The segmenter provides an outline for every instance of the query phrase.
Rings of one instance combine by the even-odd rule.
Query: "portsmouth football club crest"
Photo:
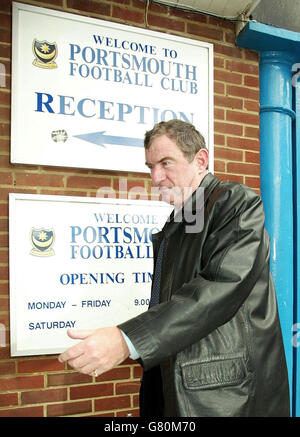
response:
[[[57,67],[57,64],[53,61],[56,59],[57,55],[57,46],[55,42],[54,43],[50,43],[47,41],[39,41],[36,39],[34,39],[33,44],[33,52],[35,56],[33,63],[35,66],[48,69]]]
[[[32,228],[31,231],[31,242],[33,246],[33,247],[30,253],[35,256],[49,256],[54,255],[54,251],[51,247],[54,241],[54,234],[53,230],[42,229],[44,228],[38,229]]]

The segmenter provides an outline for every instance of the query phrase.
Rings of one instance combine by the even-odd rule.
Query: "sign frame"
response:
[[[187,51],[192,50],[199,51],[203,49],[207,52],[207,106],[204,110],[201,106],[201,99],[198,95],[197,108],[201,107],[202,115],[196,114],[198,120],[195,126],[201,131],[198,125],[199,120],[207,116],[207,131],[206,140],[209,153],[209,171],[214,172],[213,84],[213,44],[195,39],[188,38],[84,16],[20,3],[13,2],[12,65],[12,110],[11,133],[11,162],[26,164],[124,171],[129,171],[149,173],[144,163],[142,144],[145,131],[151,129],[154,123],[146,123],[142,126],[140,109],[139,120],[124,123],[125,119],[116,121],[100,119],[102,124],[98,132],[92,119],[87,120],[83,117],[74,119],[76,127],[81,124],[82,128],[75,132],[74,127],[68,124],[72,114],[70,109],[73,104],[70,96],[63,101],[64,115],[46,114],[46,102],[41,103],[42,99],[47,99],[45,92],[40,101],[41,108],[33,99],[27,102],[28,95],[22,88],[22,81],[21,76],[25,73],[29,85],[33,73],[44,68],[28,66],[28,61],[22,63],[21,54],[26,52],[29,57],[29,48],[22,45],[23,39],[19,36],[20,17],[22,13],[40,14],[41,18],[65,20],[65,24],[72,20],[78,25],[84,24],[110,32],[122,32],[149,41],[164,43],[174,47],[178,44]],[[181,94],[163,90],[159,93],[154,89],[155,102],[161,113],[161,101],[167,101],[172,115],[177,96],[179,108],[185,101],[187,106],[195,107],[196,100],[191,101],[197,97],[184,96],[184,101]],[[132,102],[132,106],[139,107],[141,98],[138,94],[142,92],[143,100],[148,99],[153,91],[146,90],[146,86],[132,87],[123,83],[121,88],[122,103],[124,111],[128,110],[130,90],[135,97],[136,102]],[[130,146],[111,145],[106,147],[102,144],[98,134],[104,133],[105,141],[118,142],[117,138],[129,139]],[[105,99],[102,108],[107,117],[112,107]],[[111,85],[109,81],[104,83],[105,87],[109,87],[110,92],[120,84]],[[54,75],[54,67],[52,72],[38,71],[44,76]],[[57,143],[49,137],[55,134]],[[86,105],[91,105],[90,98],[85,101]],[[133,147],[135,141],[139,143],[139,147]],[[120,127],[124,127],[125,131],[120,133]],[[147,111],[143,108],[143,118]],[[112,156],[118,156],[117,160],[113,160]],[[27,103],[30,107],[24,112]],[[51,128],[48,119],[53,123]],[[61,64],[62,60],[54,60]],[[62,92],[57,87],[57,93]],[[30,48],[32,58],[34,54]],[[43,122],[47,128],[43,129]],[[200,64],[196,63],[198,69]]]
[[[9,229],[10,303],[10,326],[11,356],[22,356],[58,354],[74,343],[67,337],[66,329],[74,327],[67,324],[50,328],[44,324],[49,320],[49,324],[56,320],[78,318],[78,329],[94,329],[102,326],[100,321],[104,320],[105,326],[110,326],[110,318],[121,319],[119,323],[147,310],[147,301],[150,297],[151,282],[149,276],[144,282],[138,272],[133,280],[131,269],[136,272],[141,268],[152,274],[153,266],[153,258],[148,255],[153,246],[148,237],[140,243],[140,251],[145,254],[147,249],[148,256],[138,256],[133,259],[120,259],[110,254],[108,261],[103,258],[75,260],[71,268],[69,239],[63,230],[69,226],[68,217],[80,221],[84,215],[92,209],[117,212],[119,229],[118,234],[128,237],[130,230],[130,214],[137,217],[138,211],[143,211],[151,216],[157,215],[160,225],[152,225],[160,230],[173,208],[169,205],[161,201],[106,198],[9,193]],[[63,244],[53,243],[55,255],[42,259],[42,254],[34,257],[28,250],[31,245],[29,232],[22,232],[28,230],[35,204],[40,214],[35,214],[31,224],[38,222],[41,217],[49,217],[49,223],[60,208],[66,212],[63,221],[60,214],[55,220],[60,225],[53,227],[58,241],[65,235]],[[89,268],[111,273],[111,270],[104,270],[107,265],[111,268],[121,268],[120,272],[124,272],[125,281],[123,285],[87,285],[86,279],[74,285],[67,284],[68,276],[64,274],[62,283],[58,280],[62,268],[74,272],[84,272]],[[66,299],[66,308],[61,305],[52,309],[42,309],[37,307],[37,302],[48,302],[57,299]],[[95,306],[96,299],[104,299],[106,295],[113,300],[110,308],[85,308]],[[112,228],[110,244],[116,243],[116,228]],[[73,308],[79,301],[95,303],[85,304],[84,308]],[[120,222],[123,212],[128,210],[125,225]],[[107,214],[108,223],[113,223],[113,213]],[[33,320],[43,320],[43,325],[38,327]],[[129,226],[123,235],[120,230],[122,226]],[[144,229],[146,235],[150,228],[140,227],[140,231]],[[54,340],[58,343],[55,345],[46,343]],[[22,220],[17,216],[22,212]],[[107,229],[114,224],[106,225]],[[64,255],[68,252],[69,259]],[[126,251],[124,243],[122,250]],[[39,310],[37,315],[33,310]],[[81,268],[76,270],[76,265]],[[28,332],[32,328],[36,330]]]

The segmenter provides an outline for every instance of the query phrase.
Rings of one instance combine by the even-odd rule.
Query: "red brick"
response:
[[[21,394],[21,402],[24,406],[26,404],[43,403],[54,402],[67,400],[67,390],[65,387],[64,389],[60,388],[61,389],[49,389],[41,391],[26,391],[22,393]]]
[[[218,81],[222,81],[226,83],[238,84],[242,84],[242,75],[238,73],[233,73],[222,70],[215,70],[214,75],[214,79]]]
[[[215,171],[220,172],[225,172],[225,163],[223,161],[219,161],[215,159],[214,162],[214,167]]]
[[[0,122],[0,136],[3,137],[9,137],[10,135],[10,125],[11,124],[7,123]]]
[[[255,75],[259,76],[259,68],[257,64],[253,64],[247,63],[240,61],[230,60],[226,60],[226,67],[228,70],[242,73],[246,73]]]
[[[34,407],[13,408],[2,410],[0,410],[0,417],[43,417],[43,406],[36,406]]]
[[[143,371],[142,366],[138,365],[139,366],[134,366],[133,371],[134,369],[134,375],[133,373],[134,378],[141,378],[143,374]]]
[[[7,283],[0,283],[0,295],[8,295],[9,291],[8,285],[8,281]],[[4,373],[1,373],[1,367],[0,369],[0,375]],[[3,364],[2,362],[1,364]]]
[[[96,1],[90,0],[67,0],[67,8],[75,9],[80,11],[87,12],[95,13],[102,15],[106,15],[110,16],[110,5],[102,2],[100,3]]]
[[[3,43],[10,43],[11,41],[11,30],[5,29],[1,29],[0,27],[0,42]]]
[[[165,28],[171,30],[180,32],[184,32],[185,25],[183,21],[175,20],[177,19],[172,19],[165,17],[152,14],[148,14],[148,22],[150,26],[158,27],[161,28]]]
[[[220,82],[214,82],[214,93],[219,94],[220,94],[224,95],[225,93],[225,84]]]
[[[135,393],[139,392],[140,387],[140,383],[138,382],[127,382],[125,383],[120,383],[116,384],[116,393],[118,394],[122,394]]]
[[[122,179],[114,180],[113,188],[117,191],[128,191],[137,187],[140,188],[145,188],[145,181],[137,179],[133,179],[123,178]]]
[[[54,359],[36,359],[32,360],[20,361],[18,363],[18,373],[25,373],[44,372],[51,371],[60,370],[64,369],[65,365],[64,364],[59,362],[57,358],[52,358]]]
[[[140,401],[139,403],[140,399],[139,395],[133,395],[133,407],[139,407]]]
[[[85,385],[86,386],[75,387],[71,387],[70,390],[70,399],[82,399],[87,398],[105,396],[114,394],[113,393],[113,384],[111,383],[106,383],[108,384]]]
[[[11,16],[7,14],[1,13],[0,14],[0,22],[1,27],[10,29],[11,27]]]
[[[48,378],[48,386],[53,386],[70,385],[81,384],[85,383],[92,382],[92,377],[88,375],[83,374],[76,372],[72,373],[49,374],[47,380]]]
[[[246,126],[245,129],[245,136],[248,137],[255,138],[259,138],[259,128],[252,127]]]
[[[225,145],[225,136],[223,135],[218,134],[214,134],[214,144],[217,145]]]
[[[253,189],[260,190],[260,178],[258,177],[245,177],[245,184],[251,188]]]
[[[223,58],[219,57],[214,57],[214,67],[217,68],[224,68],[225,62],[225,60]]]
[[[158,4],[150,2],[148,11],[151,12],[157,13],[163,15],[169,15],[170,8],[168,6],[160,4]],[[142,0],[143,10],[145,9],[145,4],[144,0]],[[135,6],[134,4],[133,6]]]
[[[0,152],[9,152],[10,148],[10,144],[8,139],[0,139]]]
[[[11,374],[17,373],[16,372],[16,364],[14,361],[10,360],[11,361],[6,361],[0,362],[0,375]],[[0,384],[0,389],[1,387],[1,382]]]
[[[63,4],[63,0],[42,0],[44,4],[45,3],[49,5],[50,4],[54,6],[61,6],[62,8]]]
[[[258,101],[244,100],[244,108],[245,110],[254,112],[258,114],[259,114],[259,112],[260,106]]]
[[[194,21],[200,23],[205,23],[207,22],[207,18],[206,15],[198,13],[195,13],[191,11],[187,11],[181,10],[174,8],[171,7],[169,11],[169,15],[173,17],[177,17],[180,19],[184,19],[189,21]]]
[[[224,41],[232,44],[235,44],[236,37],[234,33],[225,32],[224,39]]]
[[[258,153],[246,152],[245,156],[245,160],[246,162],[259,164],[260,162],[260,154]]]
[[[259,53],[257,51],[245,50],[244,51],[245,60],[254,61],[258,63],[259,61]]]
[[[214,98],[215,106],[219,106],[224,107],[235,109],[242,109],[243,107],[243,100],[240,98],[235,98],[226,96],[222,96],[216,95]]]
[[[0,221],[0,232],[8,232],[8,218],[1,218]]]
[[[214,17],[212,16],[208,16],[208,22],[209,24],[224,28],[224,29],[228,29],[234,32],[234,23],[232,23],[221,18]]]
[[[193,35],[201,36],[202,37],[208,39],[216,40],[221,41],[223,40],[223,30],[216,29],[207,27],[206,25],[202,25],[194,23],[188,22],[187,25],[187,32]]]
[[[0,3],[0,11],[6,12],[10,13],[11,11],[11,5],[13,0],[2,0]]]
[[[233,161],[243,161],[243,152],[238,150],[233,150],[228,148],[220,147],[215,147],[214,152],[214,157],[219,159],[223,159]]]
[[[7,378],[3,377],[0,378],[0,390],[3,391],[19,390],[26,389],[39,388],[43,388],[44,386],[44,376],[40,375],[36,376],[32,376],[12,377]]]
[[[244,85],[247,86],[252,87],[259,88],[259,77],[251,76],[244,76]]]
[[[90,400],[84,400],[86,401],[64,402],[64,403],[48,405],[47,408],[47,416],[50,417],[64,416],[78,414],[88,413],[92,411],[92,401]]]
[[[0,311],[8,311],[9,309],[9,302],[8,297],[4,297],[6,298],[0,298]],[[1,261],[1,257],[0,259]]]
[[[226,113],[226,120],[228,121],[237,122],[243,124],[259,125],[259,115],[257,114],[252,114],[245,112],[233,111],[227,110]]]
[[[235,137],[228,137],[227,140],[227,145],[230,147],[243,149],[250,150],[259,150],[260,145],[258,140],[256,139],[239,138]]]
[[[3,393],[5,394],[0,394],[0,407],[9,406],[18,405],[18,394],[16,393]]]
[[[227,165],[227,169],[228,173],[233,173],[245,175],[256,175],[258,176],[260,171],[259,167],[260,166],[255,164],[241,163],[228,163]]]
[[[6,267],[0,266],[0,276],[1,280],[8,280],[9,278],[9,276],[8,267],[4,266]]]
[[[0,172],[0,184],[7,185],[11,185],[13,181],[12,174],[8,172]]]
[[[220,133],[228,134],[237,135],[241,136],[243,132],[243,128],[241,125],[237,124],[224,123],[220,122],[215,122],[214,124],[216,133],[217,132]]]
[[[116,409],[127,408],[131,406],[131,403],[130,396],[115,396],[113,397],[108,397],[95,400],[95,410],[98,411],[103,411]]]
[[[144,13],[139,11],[133,10],[131,10],[127,8],[122,8],[117,6],[113,6],[112,13],[113,18],[117,18],[127,22],[131,22],[141,24],[144,22]]]
[[[4,45],[0,44],[0,58],[2,58],[9,59],[11,54],[11,47],[7,45]]]
[[[232,96],[236,96],[243,97],[248,99],[257,100],[259,99],[259,90],[249,89],[251,88],[246,88],[242,86],[229,85],[227,88],[228,94]]]
[[[220,120],[224,120],[225,116],[225,112],[224,109],[216,108],[214,110],[214,115],[215,119]]]
[[[64,185],[63,176],[57,175],[41,174],[27,173],[23,172],[25,173],[17,173],[16,176],[16,185],[25,186],[62,186]]]
[[[227,181],[231,182],[244,183],[244,178],[243,176],[235,175],[228,175],[220,173],[215,173],[216,176],[222,181],[227,182]]]
[[[76,176],[68,176],[67,183],[67,187],[76,188],[97,189],[101,187],[109,187],[111,186],[111,182],[109,178],[92,177]]]
[[[0,168],[7,169],[13,169],[13,165],[11,164],[10,163],[10,157],[7,155],[0,155]],[[11,174],[12,177],[13,175],[13,173],[9,173]],[[7,174],[9,174],[8,171]]]
[[[130,367],[118,367],[116,368],[109,370],[111,371],[106,372],[98,377],[96,379],[97,382],[104,381],[108,381],[120,379],[129,379],[130,377]]]
[[[239,48],[235,46],[229,45],[224,45],[216,43],[214,45],[214,50],[215,54],[219,54],[230,57],[242,58],[242,49]]]
[[[8,122],[10,121],[10,114],[11,116],[10,111],[11,113],[10,108],[4,107],[0,107],[0,117],[1,121]]]
[[[6,235],[0,235],[0,247],[8,247],[8,234],[4,234]]]
[[[0,104],[3,105],[10,105],[11,97],[11,93],[5,89],[0,88]],[[5,119],[9,120],[10,118],[10,116]],[[10,109],[4,108],[6,109],[10,111]],[[3,107],[2,109],[4,109]]]

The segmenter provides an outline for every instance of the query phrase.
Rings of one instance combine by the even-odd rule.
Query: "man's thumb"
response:
[[[67,332],[68,336],[73,339],[84,339],[89,336],[95,331],[93,330],[88,330],[72,329],[68,329]]]

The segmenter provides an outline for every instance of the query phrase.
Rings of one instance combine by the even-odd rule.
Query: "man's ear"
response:
[[[200,149],[196,154],[195,156],[197,164],[199,169],[199,173],[201,173],[207,170],[209,158],[207,149]]]

